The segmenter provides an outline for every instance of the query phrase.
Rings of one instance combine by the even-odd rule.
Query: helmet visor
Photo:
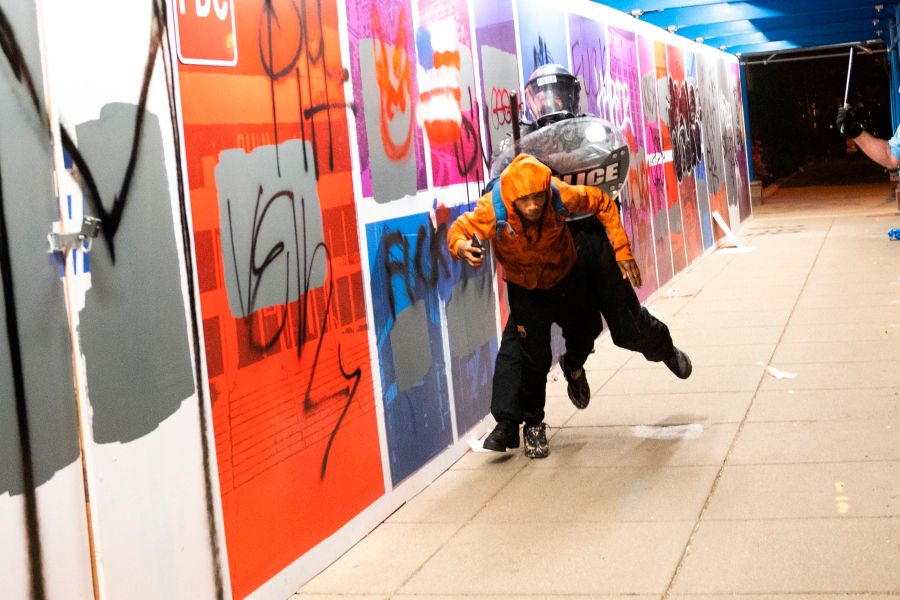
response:
[[[577,79],[570,76],[558,74],[548,74],[529,81],[525,88],[525,101],[531,116],[533,120],[540,123],[549,120],[548,117],[557,116],[558,118],[574,116],[578,114],[579,100],[579,87]]]

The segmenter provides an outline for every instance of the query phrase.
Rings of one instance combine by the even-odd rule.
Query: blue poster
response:
[[[523,71],[523,86],[527,81],[529,76],[534,69],[545,64],[556,63],[568,68],[569,66],[566,38],[566,26],[564,12],[550,9],[545,5],[521,0],[517,4],[518,16],[521,62]]]
[[[378,358],[381,375],[390,468],[394,487],[453,442],[452,428],[440,315],[440,273],[448,271],[450,258],[444,241],[437,239],[429,214],[425,213],[367,225],[366,229]]]

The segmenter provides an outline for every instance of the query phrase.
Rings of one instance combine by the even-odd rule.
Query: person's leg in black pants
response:
[[[509,448],[518,448],[520,444],[519,425],[523,419],[519,399],[519,391],[521,383],[522,363],[521,347],[514,318],[510,314],[502,334],[499,350],[495,360],[495,366],[492,383],[491,412],[497,423],[494,429],[483,442],[484,449],[504,452]]]
[[[540,326],[534,317],[538,297],[547,291],[537,289],[532,297],[527,289],[507,282],[508,297],[511,308],[496,359],[492,383],[491,414],[498,423],[482,444],[485,449],[504,452],[509,448],[518,448],[520,444],[519,425],[524,421],[528,426],[542,423],[545,396],[546,374],[540,387],[544,395],[537,397],[533,394],[521,394],[521,390],[526,386],[534,387],[534,374],[523,375],[525,360],[521,335],[530,336],[532,341],[540,336]],[[530,319],[520,328],[513,308],[514,304],[523,315],[531,315]],[[545,318],[547,330],[546,346],[549,353],[549,321]]]
[[[547,375],[550,369],[552,357],[550,341],[550,329],[557,308],[562,298],[557,289],[547,290],[536,289],[529,290],[517,285],[507,284],[511,315],[515,318],[521,351],[521,379],[518,398],[524,425],[525,455],[530,458],[544,458],[550,453],[546,435],[546,426],[543,421],[546,398]]]
[[[517,336],[519,340],[521,360],[521,372],[518,396],[518,402],[522,417],[526,426],[540,424],[543,420],[546,395],[546,378],[550,369],[552,357],[550,341],[550,329],[553,317],[552,294],[550,290],[530,290],[511,283],[507,283],[511,317],[515,319]]]
[[[519,338],[516,328],[516,320],[509,314],[506,325],[503,331],[498,352],[496,357],[492,385],[491,413],[498,422],[505,420],[514,422],[518,424],[522,422],[522,415],[518,400],[519,387],[521,381],[522,359]]]
[[[538,387],[544,392],[537,397],[526,393],[524,403],[520,397],[520,391],[522,387],[523,357],[522,345],[515,317],[511,314],[503,331],[500,347],[495,363],[491,404],[491,412],[497,422],[497,426],[484,441],[484,448],[499,451],[519,447],[520,441],[518,427],[524,420],[530,427],[542,423],[544,416],[546,373],[540,383],[536,381],[528,386]],[[574,269],[555,291],[533,291],[534,297],[543,297],[548,301],[547,314],[562,327],[568,355],[580,368],[593,348],[594,341],[602,329],[602,323],[595,309],[590,304],[581,272]],[[542,348],[546,347],[549,353],[549,329],[548,336]],[[526,336],[531,335],[527,325],[525,331]],[[575,324],[571,327],[567,326],[570,322]]]
[[[593,294],[589,286],[585,284],[587,276],[585,265],[578,263],[557,287],[558,297],[555,307],[554,320],[561,328],[566,344],[566,352],[560,359],[560,366],[568,385],[567,390],[570,399],[577,408],[585,408],[590,400],[590,388],[583,366],[588,356],[592,352],[595,340],[602,330],[602,323]]]
[[[655,362],[664,361],[667,367],[680,377],[685,378],[690,375],[691,365],[686,355],[675,347],[668,327],[652,315],[640,303],[630,282],[622,277],[615,258],[615,254],[602,225],[595,218],[569,223],[575,238],[579,262],[585,268],[592,283],[596,301],[609,329],[613,342],[619,347],[641,353],[647,360]]]

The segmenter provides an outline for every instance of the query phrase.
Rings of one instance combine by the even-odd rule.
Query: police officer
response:
[[[668,327],[641,306],[632,286],[640,287],[642,282],[638,266],[633,260],[618,261],[602,224],[594,216],[567,222],[576,244],[578,260],[583,267],[596,306],[607,323],[613,341],[617,346],[643,354],[647,360],[664,363],[677,377],[685,379],[691,375],[692,367],[689,357],[674,345]],[[495,363],[491,407],[497,425],[484,441],[484,448],[497,451],[520,447],[519,423],[543,420],[543,415],[525,414],[519,398],[522,379],[522,353],[516,324],[511,315],[504,329]],[[523,123],[522,130],[523,135],[558,121],[579,116],[580,82],[561,65],[549,64],[540,67],[531,74],[525,86],[525,104],[532,121]],[[560,361],[570,399],[578,409],[586,408],[590,400],[590,390],[583,368],[569,369],[563,356]]]

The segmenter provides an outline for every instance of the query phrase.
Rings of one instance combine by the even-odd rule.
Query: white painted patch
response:
[[[740,247],[726,247],[720,248],[717,252],[721,254],[741,254],[754,252],[758,248],[755,246],[742,246]]]
[[[797,377],[797,373],[793,372],[784,371],[771,366],[772,365],[765,365],[761,362],[757,362],[758,366],[763,366],[770,375],[778,379],[793,379]]]
[[[712,216],[721,229],[725,236],[725,240],[719,243],[722,247],[726,247],[729,245],[735,248],[741,248],[742,244],[726,223],[718,212],[719,211],[713,211]]]
[[[703,424],[691,424],[667,426],[654,426],[640,425],[631,427],[631,432],[634,437],[649,439],[694,439],[700,437],[703,432]]]

